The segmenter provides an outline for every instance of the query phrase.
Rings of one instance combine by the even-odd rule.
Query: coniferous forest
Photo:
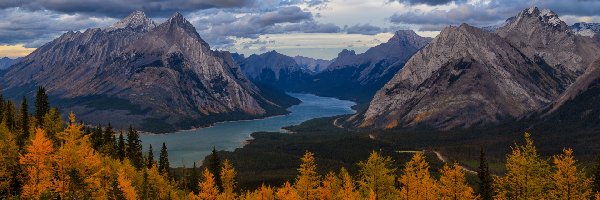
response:
[[[314,153],[307,151],[301,158],[296,177],[280,185],[263,185],[254,189],[240,189],[237,185],[238,174],[230,161],[220,159],[215,149],[200,169],[196,165],[175,175],[169,163],[166,143],[161,146],[158,159],[154,159],[153,148],[149,146],[144,153],[138,132],[132,127],[125,131],[115,131],[110,125],[93,127],[77,120],[74,114],[69,114],[67,119],[63,119],[57,109],[50,106],[44,88],[38,88],[33,112],[29,112],[26,97],[17,105],[11,101],[1,100],[0,150],[2,157],[0,188],[3,199],[224,199],[443,199],[600,199],[600,165],[586,171],[579,166],[571,148],[565,148],[561,154],[546,158],[540,156],[529,133],[524,134],[524,144],[514,144],[504,163],[507,172],[500,174],[492,174],[489,169],[484,150],[481,151],[479,169],[475,172],[466,170],[458,163],[446,163],[439,169],[431,169],[423,152],[415,152],[411,159],[402,166],[395,166],[392,158],[375,151],[362,161],[356,164],[358,171],[354,175],[344,168],[319,175]],[[466,176],[476,174],[478,180],[474,183],[468,183]]]

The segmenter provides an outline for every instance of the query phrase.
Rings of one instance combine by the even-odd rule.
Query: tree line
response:
[[[373,151],[367,159],[358,163],[358,173],[352,176],[345,168],[325,174],[318,173],[315,155],[309,151],[304,154],[295,179],[278,186],[263,185],[256,190],[241,190],[236,187],[237,172],[229,160],[221,160],[215,150],[204,162],[204,169],[198,170],[195,162],[192,168],[176,176],[169,165],[167,147],[163,142],[159,158],[155,161],[152,147],[148,146],[148,152],[144,154],[138,132],[131,126],[127,131],[117,133],[110,125],[89,127],[78,121],[72,112],[64,122],[58,109],[50,107],[45,89],[39,88],[35,101],[35,111],[30,115],[26,97],[19,106],[0,97],[0,198],[7,199],[196,199],[216,200],[243,199],[319,199],[342,200],[365,199],[515,199],[600,199],[600,167],[595,167],[590,177],[578,166],[571,149],[564,149],[562,154],[546,159],[539,155],[529,134],[525,133],[525,143],[515,145],[506,157],[506,174],[494,175],[489,172],[484,151],[481,152],[477,186],[468,184],[464,170],[458,163],[446,164],[439,170],[439,178],[434,177],[423,153],[418,151],[404,166],[394,166],[392,158]]]

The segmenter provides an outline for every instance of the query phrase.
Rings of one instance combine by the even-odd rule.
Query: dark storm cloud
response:
[[[201,9],[218,8],[238,8],[253,5],[255,0],[154,0],[152,1],[140,0],[54,0],[0,0],[0,9],[17,7],[34,11],[39,10],[49,10],[64,13],[73,14],[77,13],[98,16],[104,16],[120,18],[126,16],[133,11],[138,10],[146,12],[149,16],[156,17],[165,17],[170,15],[175,12],[187,12]]]

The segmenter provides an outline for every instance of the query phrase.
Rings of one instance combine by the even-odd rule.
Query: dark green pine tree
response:
[[[145,165],[143,157],[141,140],[139,139],[139,135],[137,131],[130,126],[129,130],[127,134],[127,141],[126,156],[131,162],[133,166],[137,169],[141,169]]]
[[[102,143],[101,152],[106,155],[116,158],[116,150],[117,146],[115,140],[114,134],[115,134],[110,123],[109,123],[107,127],[104,130],[102,137]]]
[[[99,151],[103,145],[102,137],[103,137],[102,127],[99,125],[96,127],[92,129],[90,137],[92,145],[92,146],[95,150]]]
[[[15,134],[16,128],[15,116],[16,110],[15,106],[10,100],[6,102],[4,110],[4,115],[2,123],[5,124],[9,131],[10,131]]]
[[[486,159],[485,152],[484,148],[482,146],[480,153],[480,164],[478,174],[479,182],[479,194],[482,200],[492,200],[494,195],[493,186],[493,180],[491,175],[489,171],[489,167]]]
[[[121,161],[123,161],[125,159],[126,155],[126,151],[125,140],[122,133],[120,133],[118,139],[118,141],[116,147],[117,148],[116,153],[116,157]]]
[[[44,87],[39,87],[36,95],[35,108],[35,116],[37,127],[43,127],[43,119],[45,115],[49,112],[50,108],[48,96]]]
[[[5,106],[5,101],[2,94],[0,92],[0,123],[2,122],[4,114]]]
[[[152,167],[154,163],[154,159],[153,154],[152,146],[150,143],[147,157],[147,164],[146,164],[148,169],[152,168]]]
[[[188,186],[189,190],[190,190],[195,193],[193,194],[198,194],[199,190],[198,185],[199,181],[199,177],[196,165],[196,164],[194,161],[192,171],[190,175]]]
[[[147,170],[143,170],[143,176],[141,188],[139,197],[140,196],[141,198],[139,199],[159,199],[158,197],[157,190],[153,185],[149,183],[149,176],[147,172]]]
[[[164,175],[168,177],[169,177],[170,168],[170,164],[168,158],[168,153],[167,148],[165,143],[163,142],[159,157],[158,168],[159,172]]]
[[[116,176],[114,177],[113,177],[111,182],[111,186],[109,190],[107,195],[109,200],[126,200],[125,196],[123,192],[119,187],[118,181]]]
[[[218,155],[216,150],[214,146],[211,154],[207,162],[204,166],[207,166],[209,171],[214,175],[215,179],[215,183],[217,187],[221,192],[222,189],[222,183],[220,178],[221,176],[221,165],[222,165],[220,157]]]
[[[20,149],[24,149],[25,143],[29,138],[30,133],[29,132],[30,127],[29,124],[29,116],[27,100],[25,96],[23,96],[23,97],[20,108],[20,123],[21,133],[17,139],[18,144]]]
[[[593,179],[592,186],[592,194],[597,194],[595,193],[600,192],[600,156],[598,156],[596,162],[593,167],[592,170],[592,181]]]

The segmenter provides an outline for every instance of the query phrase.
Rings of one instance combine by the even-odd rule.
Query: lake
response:
[[[351,107],[356,104],[353,102],[327,97],[322,97],[310,94],[302,94],[290,93],[288,94],[299,99],[303,102],[287,109],[292,113],[285,115],[269,117],[263,119],[223,122],[217,123],[210,127],[193,130],[187,130],[164,134],[148,135],[140,135],[145,151],[150,143],[153,148],[154,156],[157,160],[163,142],[165,142],[168,150],[170,165],[172,167],[178,167],[183,166],[190,167],[194,163],[202,160],[211,153],[213,146],[218,150],[227,150],[232,151],[243,146],[247,140],[251,139],[250,133],[263,131],[272,132],[286,132],[282,128],[288,126],[299,124],[310,119],[340,115],[351,114],[355,112]]]

